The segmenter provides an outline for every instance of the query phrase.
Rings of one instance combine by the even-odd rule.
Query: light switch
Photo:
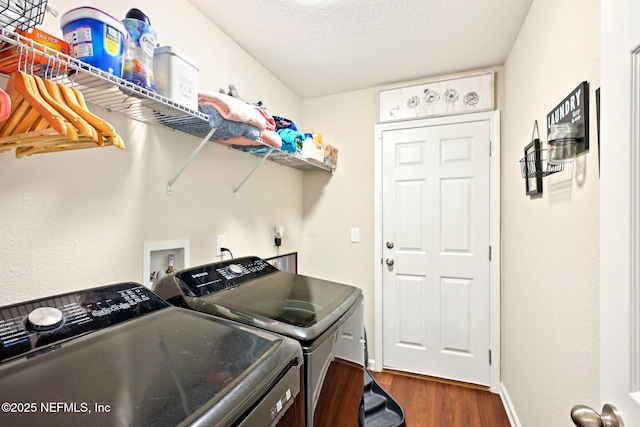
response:
[[[351,241],[352,243],[356,243],[360,241],[360,232],[359,228],[351,228]]]

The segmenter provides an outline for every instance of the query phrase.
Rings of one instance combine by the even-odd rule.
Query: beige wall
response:
[[[523,426],[552,425],[570,425],[569,412],[573,405],[581,403],[599,407],[599,186],[595,91],[600,85],[599,55],[600,39],[600,5],[598,0],[535,0],[524,25],[505,65],[505,99],[502,158],[503,348],[502,380]],[[534,119],[539,121],[541,140],[546,141],[545,116],[583,80],[590,82],[590,152],[580,155],[566,171],[543,178],[543,197],[530,199],[524,195],[524,181],[520,176],[518,161],[523,155],[523,147],[531,138]]]
[[[0,305],[88,287],[123,281],[143,281],[143,242],[189,239],[191,247],[191,265],[215,261],[215,234],[225,234],[228,246],[236,256],[253,254],[264,257],[277,254],[273,245],[273,226],[283,224],[286,230],[281,253],[300,249],[302,239],[302,172],[267,161],[243,187],[235,201],[231,193],[258,161],[255,157],[209,143],[175,184],[173,196],[166,195],[167,183],[181,167],[199,143],[199,139],[153,125],[146,125],[97,107],[96,112],[113,123],[126,142],[127,149],[123,152],[114,148],[80,150],[75,152],[45,154],[16,160],[13,153],[0,153],[0,217]],[[272,113],[301,120],[301,100],[209,22],[185,0],[160,8],[158,1],[142,0],[134,4],[149,16],[162,45],[171,45],[199,62],[200,89],[216,91],[230,83],[235,83],[241,95],[250,101],[262,100]],[[103,0],[88,2],[116,17],[123,17],[131,5]],[[57,0],[54,6],[62,13],[88,3],[80,0]],[[53,34],[61,35],[57,18],[47,14],[43,29]]]
[[[304,174],[303,236],[300,269],[305,274],[348,283],[361,288],[365,297],[365,323],[370,347],[369,354],[373,354],[373,283],[375,263],[373,258],[374,230],[373,216],[374,200],[373,186],[374,180],[373,147],[377,100],[377,92],[372,89],[306,100],[302,103],[305,126],[311,129],[322,129],[323,140],[339,147],[338,167],[331,178],[317,172]],[[360,243],[354,243],[350,241],[351,228],[360,228]]]

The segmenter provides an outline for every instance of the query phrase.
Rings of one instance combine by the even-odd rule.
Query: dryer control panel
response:
[[[181,288],[191,296],[195,297],[199,297],[241,285],[241,284],[278,271],[279,270],[263,259],[253,256],[204,265],[180,271],[176,275],[176,279],[180,284]]]
[[[73,338],[111,326],[169,306],[166,302],[138,283],[122,283],[61,295],[0,308],[0,363],[23,355],[39,352]]]

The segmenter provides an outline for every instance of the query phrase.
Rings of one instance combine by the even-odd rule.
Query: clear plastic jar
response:
[[[571,123],[557,123],[559,124],[552,125],[550,129],[548,145],[548,164],[555,164],[568,163],[573,161],[576,155],[577,139],[577,132],[576,125]]]
[[[123,63],[122,78],[152,92],[156,92],[153,70],[153,60],[157,36],[156,31],[151,27],[149,18],[138,9],[132,8],[127,12],[126,17],[122,22],[128,34],[128,38],[126,39],[123,57]]]

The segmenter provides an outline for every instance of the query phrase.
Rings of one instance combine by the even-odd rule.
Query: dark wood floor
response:
[[[418,376],[390,371],[372,373],[377,382],[402,406],[405,413],[405,427],[432,427],[436,426],[459,427],[511,427],[499,396],[479,387],[461,385]]]

